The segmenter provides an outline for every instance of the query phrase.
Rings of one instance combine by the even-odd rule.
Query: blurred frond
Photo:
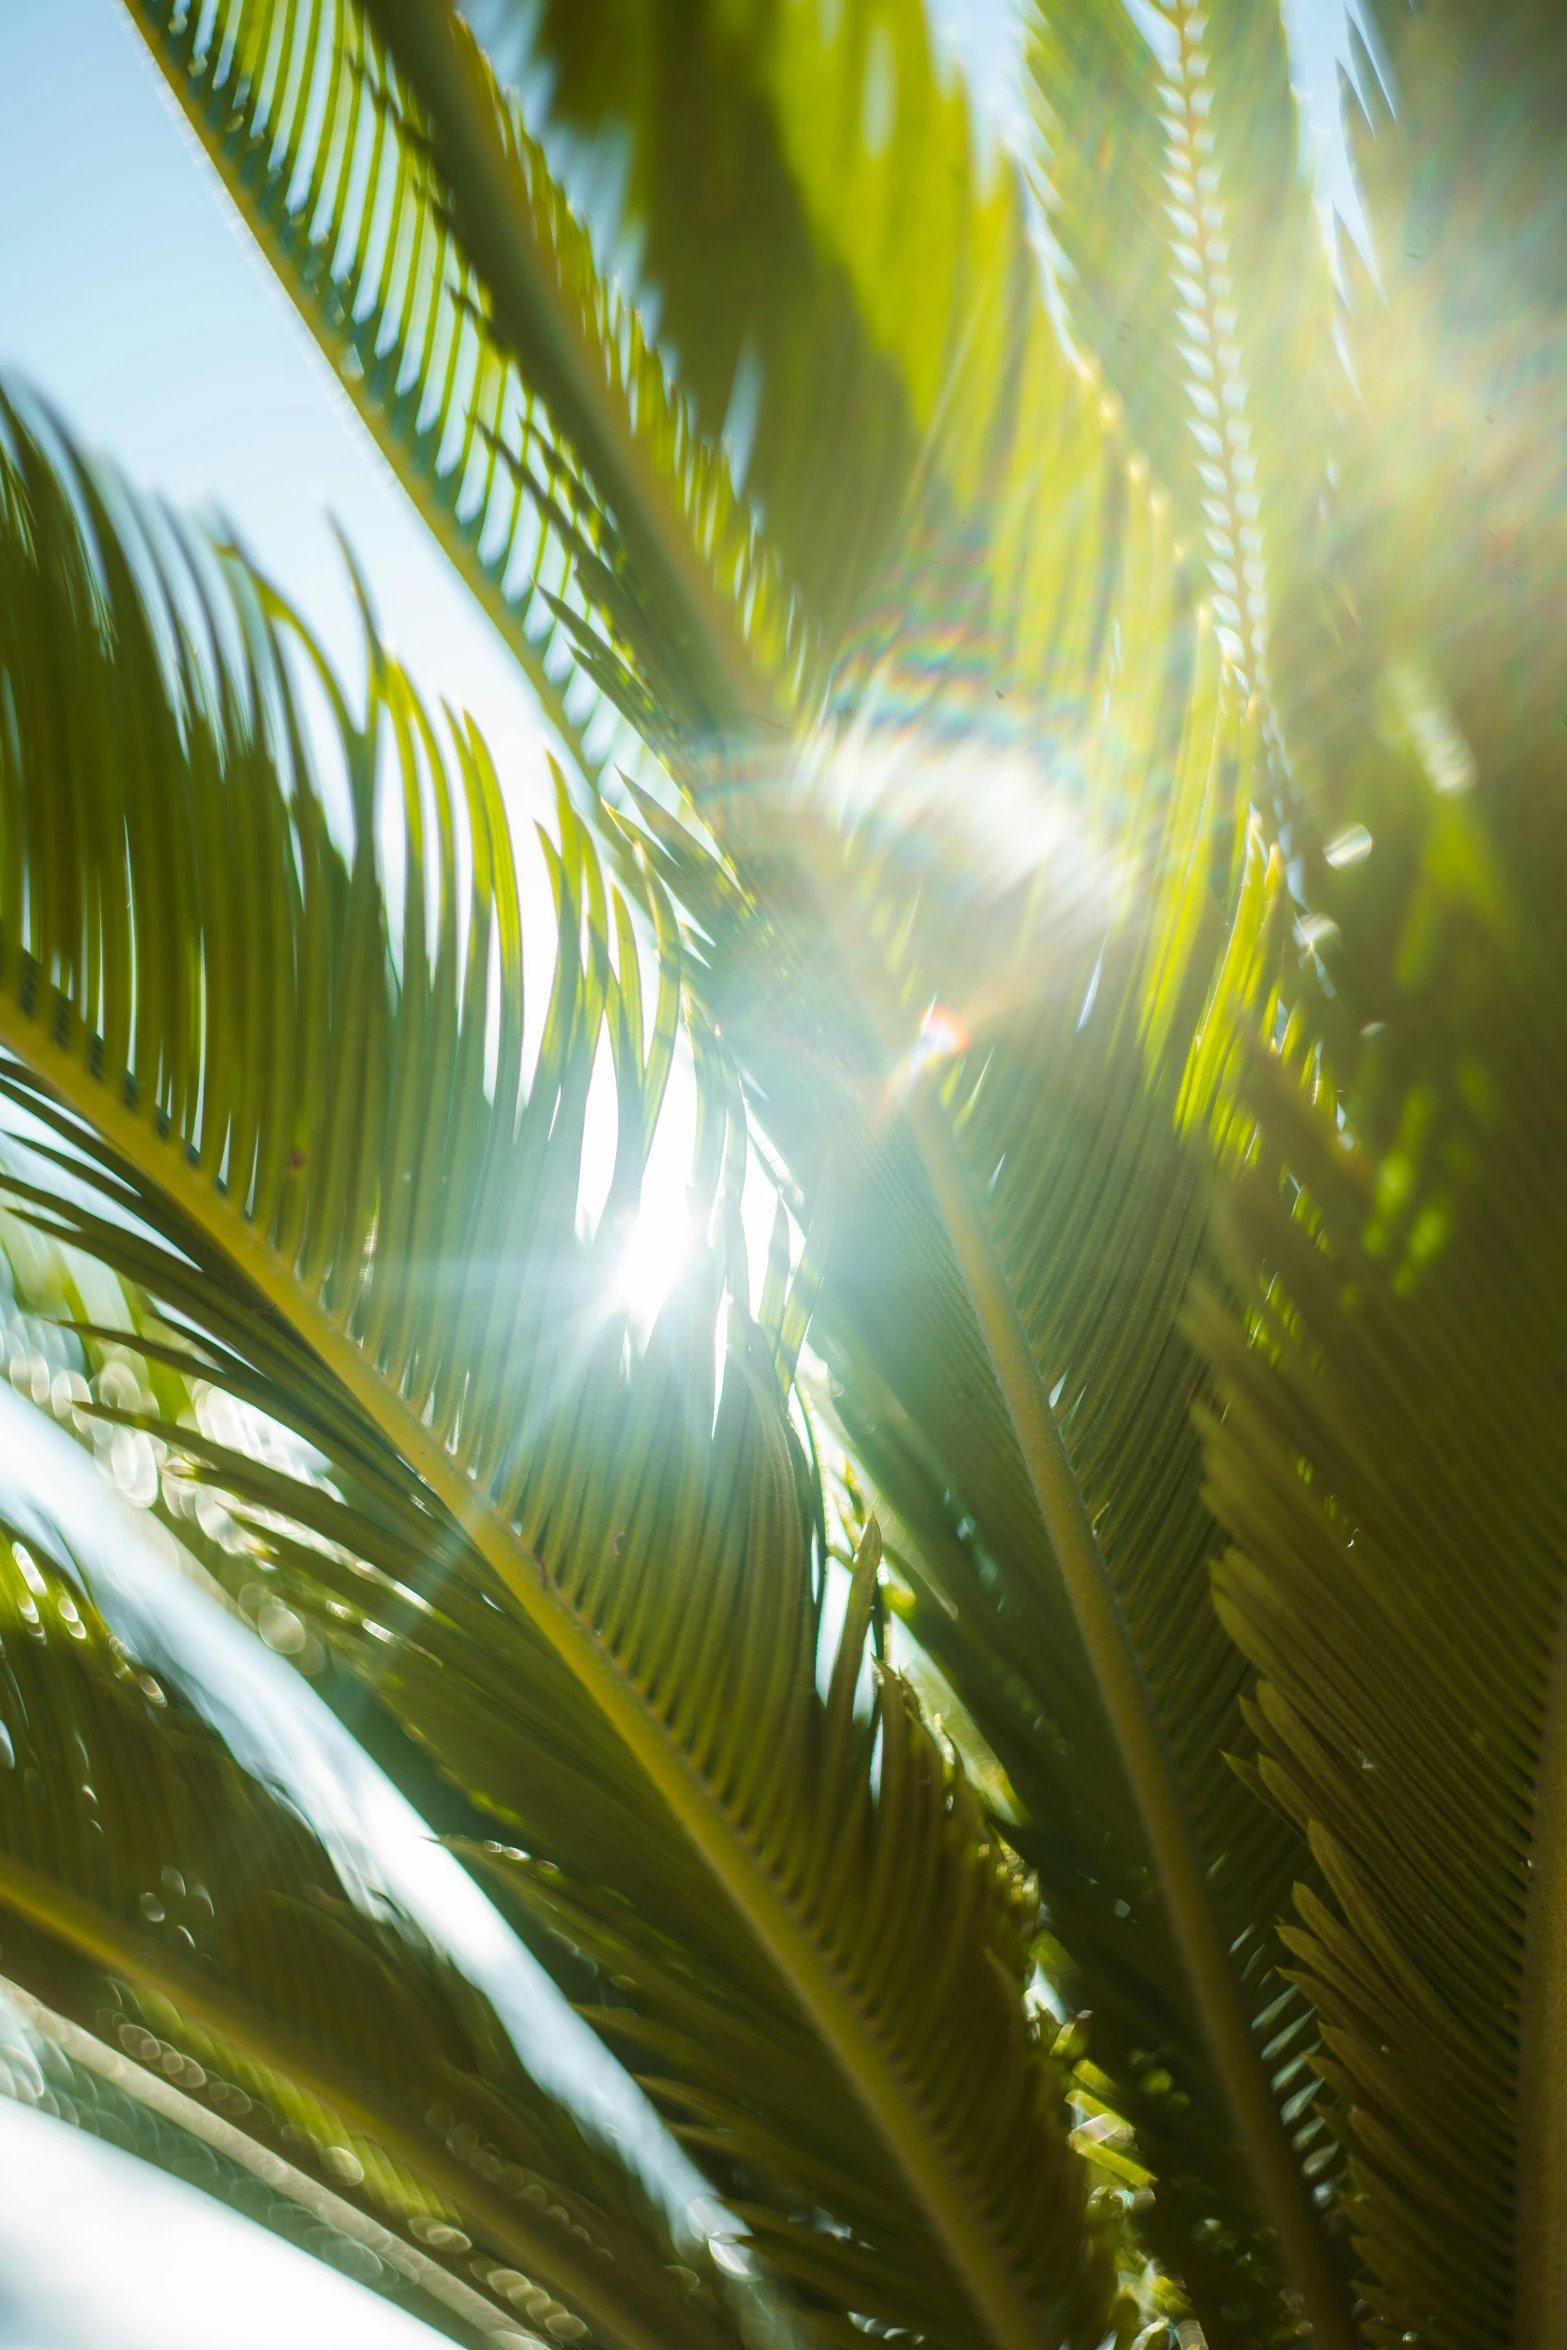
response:
[[[30,1506],[26,1540],[10,1527],[0,1554],[0,1699],[8,1764],[0,1778],[0,1901],[7,1913],[7,1964],[52,2000],[103,2030],[106,2013],[123,2052],[180,2079],[236,2140],[226,2159],[254,2180],[280,2152],[311,2170],[393,2239],[385,2283],[424,2277],[438,2304],[498,2324],[496,2300],[475,2299],[416,2249],[445,2227],[481,2240],[500,2272],[517,2263],[575,2336],[594,2323],[615,2340],[653,2344],[680,2335],[690,2316],[667,2271],[675,2252],[613,2156],[595,2150],[567,2114],[525,2076],[494,2015],[384,1887],[369,1884],[318,1840],[293,1800],[238,1761],[205,1712],[234,1691],[193,1685],[176,1651],[137,1655],[98,1612],[92,1564],[45,1550]],[[133,1531],[126,1544],[155,1588],[161,1570]]]

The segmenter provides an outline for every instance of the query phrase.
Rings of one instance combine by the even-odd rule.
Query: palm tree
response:
[[[1053,2343],[1535,2344],[1567,2325],[1567,2132],[1561,2120],[1562,1402],[1560,661],[1553,642],[1564,40],[1553,10],[1372,0],[1345,102],[1376,258],[1330,270],[1301,168],[1281,16],[1266,0],[1073,0],[1032,20],[1033,182],[983,164],[915,0],[520,6],[494,0],[126,0],[176,100],[378,445],[533,684],[563,767],[543,869],[555,960],[543,1009],[524,1002],[520,851],[488,749],[468,720],[430,712],[365,615],[365,677],[342,681],[274,585],[89,460],[29,394],[0,405],[0,938],[13,1378],[81,1440],[4,1499],[4,1954],[55,2054],[147,2113],[154,2064],[229,2194],[265,2175],[460,2339]],[[687,1260],[649,1331],[628,1311],[620,1265],[680,1069],[695,1100]],[[432,1878],[320,1808],[319,1784],[351,1769],[350,1817],[394,1781],[446,1841]],[[63,1497],[91,1445],[147,1509],[97,1545]],[[611,1072],[617,1132],[602,1214],[580,1214],[594,1069]],[[758,1154],[779,1200],[765,1280],[752,1291],[741,1195]],[[219,1615],[216,1593],[315,1676],[321,1699]],[[610,135],[624,175],[618,224],[591,192]]]

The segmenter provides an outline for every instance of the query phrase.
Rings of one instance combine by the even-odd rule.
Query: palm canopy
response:
[[[1381,279],[1349,260],[1340,290],[1301,176],[1277,9],[1040,7],[1032,26],[1033,171],[1056,277],[1011,164],[978,165],[914,1],[517,10],[335,0],[128,1],[199,137],[385,454],[523,665],[583,789],[545,845],[555,974],[543,1015],[525,1019],[515,842],[474,729],[431,717],[373,634],[357,709],[300,625],[233,552],[128,506],[49,426],[6,410],[4,1040],[9,1095],[33,1121],[8,1191],[85,1368],[81,1417],[167,1451],[158,1504],[221,1583],[266,1578],[258,1604],[334,1658],[332,1683],[477,1877],[623,2054],[730,2216],[704,2245],[506,2062],[441,2058],[489,2118],[409,2127],[453,2031],[483,2034],[481,2012],[406,1930],[379,1977],[420,2017],[349,2092],[329,2029],[291,2039],[294,1958],[259,1983],[219,1952],[159,1975],[120,1886],[83,1874],[61,1824],[26,1852],[9,1831],[0,1894],[38,1938],[56,2004],[82,2003],[83,1968],[161,1997],[184,2031],[236,2035],[377,2152],[365,2209],[402,2222],[443,2198],[496,2306],[518,2276],[559,2339],[868,2329],[934,2342],[1126,2341],[1155,2312],[1192,2313],[1209,2344],[1549,2338],[1567,2307],[1567,2162],[1552,2089],[1561,1602],[1554,1143],[1554,289],[1532,240],[1558,208],[1559,33],[1522,0],[1483,38],[1460,11],[1379,5],[1348,96]],[[649,1334],[615,1294],[671,1071],[688,1052],[697,1104],[691,1260]],[[894,1665],[887,1616],[934,1662],[1005,1771],[990,1817]],[[783,1208],[765,1286],[753,1299],[740,1212],[747,1158],[763,1144]],[[584,1122],[596,1062],[616,1099],[608,1205],[582,1217]],[[548,2138],[556,2235],[489,2193]],[[623,166],[619,219],[581,219],[593,157],[613,138]],[[247,1559],[238,1571],[189,1498],[213,1486]],[[1451,402],[1421,431],[1420,371],[1450,362]],[[115,1275],[116,1319],[88,1311],[72,1267]],[[1530,82],[1492,172],[1485,132]]]

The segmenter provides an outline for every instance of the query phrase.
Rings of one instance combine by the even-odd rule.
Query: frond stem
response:
[[[1264,691],[1261,598],[1247,580],[1248,532],[1230,427],[1238,408],[1231,400],[1243,390],[1226,348],[1230,341],[1221,316],[1220,258],[1216,247],[1223,235],[1222,188],[1212,195],[1205,183],[1210,175],[1201,159],[1213,146],[1198,93],[1206,94],[1206,63],[1202,47],[1206,11],[1192,0],[1178,0],[1167,12],[1179,42],[1173,91],[1181,113],[1170,134],[1170,158],[1193,222],[1194,292],[1211,367],[1216,416],[1211,428],[1217,441],[1216,464],[1222,480],[1223,530],[1235,579],[1236,632],[1240,670],[1249,692]]]
[[[1354,2335],[1344,2299],[1325,2256],[1319,2225],[1267,2080],[1214,1905],[1209,1897],[1201,1857],[1152,1700],[1027,1338],[984,1226],[946,1116],[932,1087],[914,1093],[908,1111],[935,1197],[963,1273],[1047,1534],[1086,1648],[1148,1838],[1176,1942],[1223,2089],[1318,2350],[1354,2350]]]

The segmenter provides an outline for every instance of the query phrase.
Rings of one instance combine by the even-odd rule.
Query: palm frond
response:
[[[1011,168],[981,184],[965,105],[934,73],[921,9],[851,7],[832,33],[804,11],[774,11],[747,34],[676,11],[649,31],[657,58],[701,50],[728,99],[744,90],[758,131],[735,187],[712,140],[665,154],[641,83],[616,82],[632,109],[651,217],[697,204],[685,166],[723,186],[742,236],[779,236],[795,260],[761,300],[741,301],[721,244],[698,267],[678,266],[672,219],[659,291],[690,383],[674,383],[633,308],[602,273],[536,139],[450,7],[227,0],[214,19],[139,0],[134,12],[199,135],[388,458],[521,656],[590,775],[603,756],[590,693],[561,691],[570,661],[662,751],[704,778],[713,822],[732,815],[734,782],[771,763],[835,674],[842,699],[890,660],[904,691],[925,691],[935,655],[958,644],[967,671],[994,673],[1039,707],[1072,676],[1079,626],[1061,625],[1073,576],[1096,576],[1115,530],[1114,471],[1095,397],[1057,346]],[[716,387],[740,365],[759,402],[743,502],[734,488]],[[579,78],[567,71],[561,103],[567,122],[584,125]],[[821,368],[822,319],[833,321],[835,367]],[[592,40],[592,12],[576,13],[568,41]]]
[[[137,2019],[120,1988],[108,1985],[88,2031],[9,1981],[0,1985],[0,2093],[169,2173],[458,2339],[475,2345],[496,2338],[496,2305],[434,2255],[373,2218],[338,2191],[346,2177],[328,2186],[246,2129],[231,2113],[250,2121],[256,2102]],[[447,2221],[431,2220],[428,2233],[449,2228]],[[523,2315],[521,2295],[508,2296]],[[542,2287],[536,2305],[544,2315]]]
[[[1559,2246],[1563,2167],[1548,2091],[1559,1991],[1561,1497],[1559,1492],[1560,1224],[1549,1171],[1557,1161],[1559,1025],[1489,1039],[1484,1151],[1460,1153],[1453,1135],[1425,1167],[1399,1095],[1373,1109],[1354,1147],[1280,1075],[1256,1096],[1273,1151],[1237,1193],[1228,1218],[1230,1267],[1248,1266],[1246,1328],[1207,1302],[1198,1323],[1224,1408],[1208,1429],[1215,1502],[1236,1543],[1216,1577],[1219,1607],[1261,1678],[1250,1717],[1266,1791],[1309,1837],[1320,1877],[1296,1896],[1298,1920],[1284,1935],[1324,2025],[1315,2065],[1332,2090],[1358,2193],[1352,2208],[1377,2342],[1548,2338],[1564,2306]],[[1559,1001],[1560,972],[1541,971],[1538,1004]],[[1279,1155],[1291,1172],[1283,1192],[1271,1171]],[[1411,1226],[1388,1225],[1411,1194]]]
[[[707,1041],[693,1193],[697,1262],[644,1352],[611,1300],[622,1204],[636,1199],[667,1070],[680,988],[666,906],[650,872],[638,880],[645,922],[662,936],[657,1017],[643,1015],[633,912],[566,808],[547,855],[560,921],[555,980],[530,1081],[524,1085],[516,886],[494,779],[471,728],[452,738],[468,846],[464,939],[455,902],[456,795],[445,751],[400,672],[372,645],[364,719],[355,722],[331,673],[244,567],[136,518],[108,477],[42,444],[6,409],[4,895],[2,1034],[28,1072],[11,1078],[100,1203],[35,1199],[43,1228],[115,1265],[257,1382],[279,1373],[273,1409],[382,1498],[382,1530],[478,1593],[491,1649],[548,1676],[561,1803],[580,1803],[625,1866],[691,1889],[667,1922],[791,2019],[823,2129],[890,2215],[885,2236],[835,2235],[834,2190],[803,2146],[783,2207],[827,2236],[815,2291],[853,2275],[851,2311],[897,2298],[900,2261],[921,2264],[929,2340],[1093,2338],[1096,2283],[1056,2076],[1023,2015],[1017,1891],[950,1767],[900,1692],[883,1699],[877,1738],[843,1738],[814,1678],[823,1570],[809,1473],[779,1396],[777,1358],[748,1320],[737,1218],[745,1134]],[[609,1213],[589,1243],[575,1236],[585,1100],[602,1038],[614,1059],[621,1118]],[[338,847],[289,664],[301,646],[324,689],[353,839]],[[375,840],[401,804],[406,881],[394,959]],[[928,1957],[969,1987],[949,2033],[930,2035]],[[716,1398],[713,1329],[726,1276],[732,1293],[727,1361]]]
[[[1213,1533],[1187,1413],[1201,1373],[1176,1324],[1204,1240],[1203,1148],[1236,1148],[1236,1058],[1248,1030],[1271,1031],[1288,913],[1281,866],[1245,835],[1257,739],[1206,619],[1187,614],[1144,467],[1131,469],[1125,571],[1109,601],[1099,679],[1048,771],[1029,778],[1051,850],[1044,874],[1023,853],[1007,890],[962,866],[965,818],[984,831],[990,744],[898,737],[870,811],[855,802],[851,736],[844,831],[828,752],[821,802],[793,798],[787,826],[759,836],[728,878],[660,824],[661,871],[700,931],[693,978],[749,1076],[759,1118],[808,1198],[833,1145],[835,1250],[813,1341],[841,1376],[853,1444],[927,1559],[933,1602],[920,1624],[1038,1825],[1018,1831],[1111,2062],[1162,2169],[1170,2241],[1213,2340],[1287,2337],[1295,2321],[1262,2227],[1275,2228],[1326,2337],[1344,2339],[1344,2298],[1310,2181],[1331,2186],[1333,2145],[1299,2101],[1311,2017],[1277,1975],[1270,1928],[1290,1869],[1287,1841],[1249,1805],[1224,1763],[1246,1674],[1205,1604]],[[959,1053],[939,1092],[919,1070]],[[926,765],[966,795],[938,802]]]
[[[1353,268],[1345,333],[1364,397],[1347,438],[1331,548],[1336,587],[1386,666],[1431,659],[1482,774],[1523,753],[1548,758],[1560,725],[1561,653],[1551,614],[1567,573],[1562,476],[1564,364],[1560,284],[1554,261],[1567,208],[1558,126],[1567,81],[1567,52],[1554,11],[1525,4],[1504,6],[1481,22],[1447,6],[1412,8],[1399,4],[1366,12],[1381,69],[1357,38],[1357,83],[1342,77],[1347,134],[1372,233],[1377,274]],[[1335,673],[1319,660],[1299,680],[1303,704]],[[1421,432],[1407,429],[1421,386],[1440,381],[1441,401],[1421,401]],[[1506,693],[1498,696],[1497,647],[1505,647]],[[1336,633],[1356,634],[1335,602]]]
[[[96,1505],[99,1556],[78,1556],[27,1478],[11,1475],[0,1574],[0,1701],[10,1762],[0,1783],[0,1902],[8,1913],[7,1963],[50,1999],[112,2033],[143,2064],[174,2048],[173,2069],[252,2157],[247,2176],[293,2146],[328,2190],[348,2184],[367,2220],[403,2247],[387,2277],[423,2275],[448,2313],[454,2301],[495,2324],[508,2299],[442,2291],[446,2273],[417,2252],[418,2241],[482,2240],[497,2272],[558,2313],[557,2335],[574,2339],[592,2325],[628,2344],[684,2339],[701,2319],[669,2276],[676,2248],[613,2154],[595,2149],[569,2115],[527,2078],[493,2013],[375,1873],[374,1831],[352,1850],[308,1824],[297,1797],[332,1764],[332,1749],[293,1706],[291,1785],[268,1784],[265,1730],[240,1720],[253,1753],[244,1763],[213,1720],[256,1696],[239,1673],[223,1684],[196,1594],[159,1609],[160,1563],[103,1498]],[[73,1451],[59,1436],[43,1447],[57,1495]],[[5,1398],[10,1444],[25,1442],[29,1409]],[[116,1576],[103,1552],[117,1536],[124,1556]],[[127,1568],[143,1595],[126,1613]],[[716,2344],[728,2336],[716,2318],[704,2329]],[[77,1482],[99,1484],[82,1459]]]
[[[439,44],[488,176],[481,222],[503,233],[503,250],[467,249],[431,151],[429,129],[359,0],[226,0],[215,14],[162,0],[133,0],[131,13],[247,224],[259,238],[381,451],[525,668],[552,722],[590,776],[607,750],[598,694],[656,738],[672,728],[699,734],[790,702],[802,656],[792,601],[729,482],[722,454],[706,445],[631,309],[596,270],[586,234],[568,210],[514,101],[497,88],[465,29],[442,19]]]
[[[1043,152],[1041,172],[1047,219],[1070,275],[1062,291],[1072,330],[1126,408],[1128,434],[1179,503],[1183,521],[1195,530],[1197,514],[1183,334],[1167,216],[1170,130],[1165,67],[1130,12],[1117,0],[1034,12],[1029,31],[1029,73]]]
[[[519,85],[549,93],[538,107],[540,137],[569,185],[599,184],[611,143],[623,177],[614,247],[629,252],[709,439],[726,435],[781,562],[829,645],[843,644],[900,541],[916,494],[937,504],[949,528],[961,528],[1001,447],[1027,425],[1009,414],[1009,358],[1046,322],[1012,169],[982,161],[961,83],[940,74],[919,0],[823,11],[661,4],[633,15],[600,4],[524,11],[509,0],[470,12],[481,39]]]
[[[1129,431],[1173,501],[1185,544],[1203,552],[1220,621],[1232,634],[1242,675],[1260,691],[1268,673],[1267,641],[1285,603],[1311,590],[1319,532],[1316,511],[1330,454],[1332,292],[1297,123],[1283,13],[1275,0],[1229,0],[1201,9],[1171,0],[1136,18],[1115,0],[1082,7],[1037,7],[1029,56],[1044,151],[1041,173],[1049,218],[1069,274],[1062,292],[1075,333],[1125,408]]]
[[[1379,260],[1398,279],[1439,258],[1450,268],[1449,292],[1484,248],[1505,259],[1518,298],[1526,305],[1556,292],[1556,265],[1539,230],[1558,215],[1564,192],[1556,137],[1567,55],[1559,20],[1540,0],[1506,0],[1483,27],[1449,0],[1413,7],[1405,0],[1370,0],[1362,21],[1350,29],[1356,75],[1345,94],[1352,148]],[[1479,128],[1505,119],[1510,134],[1504,151],[1479,151]]]
[[[1220,1611],[1259,1675],[1243,1764],[1308,1841],[1312,1857],[1283,1936],[1322,2022],[1321,2073],[1348,2156],[1370,2340],[1548,2339],[1564,2322],[1562,2149],[1544,2095],[1556,2018],[1560,1750],[1559,1213],[1549,1193],[1558,1138],[1561,851],[1553,812],[1561,652],[1537,617],[1560,566],[1556,433],[1518,387],[1532,368],[1549,384],[1560,323],[1528,259],[1547,244],[1563,184],[1533,108],[1560,78],[1557,28],[1521,9],[1482,27],[1450,10],[1375,9],[1378,64],[1360,43],[1350,129],[1382,283],[1352,265],[1347,331],[1363,400],[1346,438],[1324,619],[1291,681],[1296,772],[1326,852],[1307,856],[1328,984],[1247,1083],[1262,1145],[1224,1212],[1222,1260],[1245,1311],[1202,1298],[1192,1326],[1217,1375],[1207,1441],[1213,1502],[1234,1543],[1214,1578]],[[1503,151],[1474,137],[1500,96],[1488,69],[1528,41],[1535,68],[1507,85],[1519,137]]]

